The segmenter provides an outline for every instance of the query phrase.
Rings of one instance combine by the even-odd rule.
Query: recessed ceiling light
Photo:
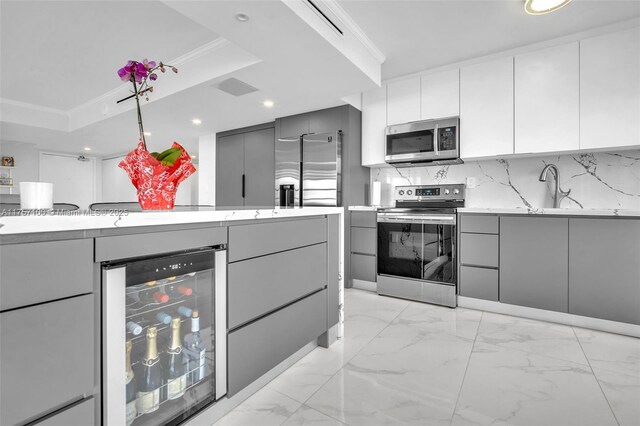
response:
[[[250,19],[249,16],[243,13],[239,13],[235,15],[235,17],[238,21],[242,22],[246,22]]]
[[[192,123],[195,125],[199,125],[203,122],[200,119],[196,118],[192,120]]]
[[[274,102],[271,100],[267,100],[263,101],[263,106],[267,108],[272,108],[274,106]]]
[[[536,15],[540,15],[552,12],[559,9],[563,7],[573,0],[525,0],[525,11],[529,14]]]
[[[87,151],[91,151],[91,148],[89,147],[84,147],[84,150]]]
[[[152,135],[151,132],[145,131],[143,132],[144,136],[150,136]]]

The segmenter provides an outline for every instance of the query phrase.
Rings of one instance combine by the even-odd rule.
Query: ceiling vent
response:
[[[326,13],[322,11],[320,7],[317,6],[314,2],[310,0],[306,0],[309,6],[316,11],[319,15],[332,29],[336,31],[342,36],[345,34],[343,32],[338,25],[328,17]]]
[[[240,96],[257,91],[258,89],[246,83],[235,78],[229,78],[213,86],[222,91],[237,97]]]

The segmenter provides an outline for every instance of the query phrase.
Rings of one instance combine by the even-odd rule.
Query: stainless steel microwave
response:
[[[435,165],[448,164],[459,164],[463,162],[460,160],[459,117],[452,117],[440,119],[419,121],[396,125],[386,127],[386,137],[385,160],[388,164],[401,165],[410,165],[418,163],[430,163]]]

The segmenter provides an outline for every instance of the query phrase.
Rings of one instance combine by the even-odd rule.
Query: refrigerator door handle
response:
[[[102,383],[104,399],[103,404],[103,424],[107,426],[120,426],[126,424],[126,392],[125,357],[126,333],[122,318],[126,318],[126,304],[125,300],[126,284],[125,266],[113,268],[102,270],[102,296],[103,300],[102,339],[103,378]]]

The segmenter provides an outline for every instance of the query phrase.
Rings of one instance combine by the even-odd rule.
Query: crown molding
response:
[[[69,116],[69,111],[48,107],[10,99],[4,98],[0,98],[0,104],[9,106],[14,107],[22,108],[45,113],[61,115],[68,118]]]

